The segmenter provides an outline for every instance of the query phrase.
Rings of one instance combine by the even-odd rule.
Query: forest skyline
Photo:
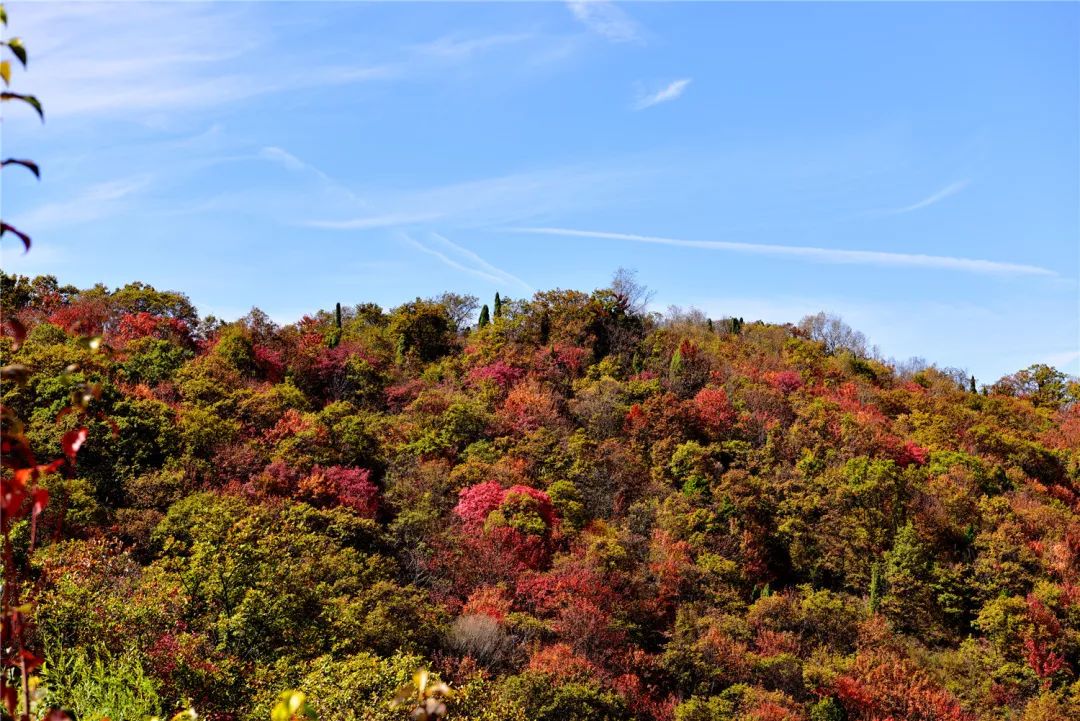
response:
[[[256,305],[282,324],[338,302],[373,300],[387,307],[448,290],[528,299],[534,288],[599,288],[618,266],[638,269],[640,280],[656,290],[655,309],[697,307],[707,314],[789,323],[821,309],[838,314],[867,334],[887,358],[917,356],[991,380],[1037,362],[1078,373],[1076,176],[1078,15],[1075,5],[1041,5],[1037,11],[1006,5],[799,6],[547,4],[410,6],[248,4],[79,6],[16,3],[22,37],[35,49],[31,76],[49,115],[45,127],[15,114],[6,123],[5,138],[47,169],[39,187],[31,178],[8,178],[4,213],[35,232],[36,251],[24,257],[6,245],[5,270],[32,276],[43,272],[83,287],[100,281],[116,288],[136,279],[187,292],[202,313],[234,320]]]

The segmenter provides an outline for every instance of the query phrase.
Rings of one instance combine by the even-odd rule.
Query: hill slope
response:
[[[61,288],[53,279],[3,276],[3,310],[30,329],[21,349],[4,339],[2,360],[29,368],[27,384],[4,386],[3,404],[20,414],[41,457],[60,456],[59,437],[82,422],[74,413],[57,417],[77,383],[95,383],[87,437],[73,472],[44,480],[51,495],[32,555],[25,521],[15,531],[19,558],[34,586],[36,647],[47,657],[48,701],[119,720],[166,712],[190,702],[209,718],[264,718],[281,688],[303,689],[323,719],[405,718],[387,703],[415,667],[426,665],[457,688],[451,718],[521,719],[1066,719],[1080,714],[1080,498],[1080,386],[1048,367],[1034,367],[976,391],[973,380],[931,367],[899,371],[867,355],[860,335],[822,316],[795,327],[681,315],[665,319],[641,313],[635,288],[544,292],[527,301],[501,301],[475,328],[476,304],[459,296],[409,303],[388,312],[367,303],[279,328],[257,311],[234,324],[199,318],[184,296],[134,284],[118,290]],[[94,352],[82,337],[99,333],[111,352]]]

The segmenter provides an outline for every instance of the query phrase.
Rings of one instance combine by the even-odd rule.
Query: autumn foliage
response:
[[[279,326],[258,310],[230,324],[199,317],[184,295],[135,283],[113,290],[3,275],[3,311],[27,331],[0,341],[3,364],[26,369],[3,386],[3,407],[22,420],[24,444],[5,445],[4,506],[12,561],[35,615],[22,631],[41,668],[41,707],[69,708],[81,718],[162,716],[192,705],[208,719],[265,719],[284,688],[297,689],[322,718],[404,719],[392,696],[423,665],[451,684],[447,713],[466,719],[639,719],[643,721],[1006,721],[1076,718],[1080,703],[1080,385],[1041,365],[972,391],[967,373],[930,366],[914,370],[868,355],[861,335],[831,321],[784,326],[686,314],[649,315],[625,301],[625,289],[543,292],[526,300],[503,299],[482,325],[460,320],[478,303],[452,294],[385,310],[366,302]],[[101,335],[92,349],[83,337],[88,328]]]

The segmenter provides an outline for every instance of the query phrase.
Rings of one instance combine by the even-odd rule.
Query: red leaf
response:
[[[0,688],[0,694],[2,694],[4,704],[6,707],[10,716],[14,717],[18,701],[18,693],[16,687],[5,683]]]
[[[33,501],[32,515],[36,516],[40,514],[48,504],[49,496],[47,489],[39,486],[34,489],[32,493]]]
[[[18,350],[25,340],[27,332],[25,327],[17,318],[5,318],[4,323],[11,329],[14,340],[12,347],[13,351]]]
[[[10,518],[16,516],[26,495],[25,488],[25,475],[17,470],[14,475],[9,479],[0,479],[0,500],[2,500],[2,509],[5,515]]]
[[[88,435],[88,428],[82,427],[65,433],[62,439],[62,448],[65,455],[72,461],[83,444],[86,440]]]
[[[23,648],[20,652],[21,657],[26,666],[26,669],[28,673],[41,666],[44,661],[44,659]]]

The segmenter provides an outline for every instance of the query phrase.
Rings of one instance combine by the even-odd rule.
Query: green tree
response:
[[[926,632],[931,623],[930,612],[933,601],[930,572],[930,561],[923,545],[913,525],[909,523],[898,530],[893,545],[886,558],[885,576],[886,590],[881,602],[881,610],[893,623],[897,629],[910,633]]]
[[[412,354],[422,362],[434,361],[450,352],[454,341],[454,324],[443,304],[417,299],[393,310],[390,318],[389,331],[396,340],[398,350],[403,359]]]

